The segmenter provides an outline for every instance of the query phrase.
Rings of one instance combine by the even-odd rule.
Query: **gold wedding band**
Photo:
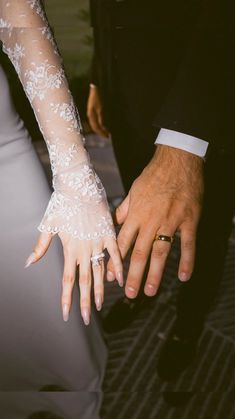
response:
[[[173,243],[174,239],[174,236],[160,235],[156,235],[155,240],[153,241],[158,241],[158,240],[162,241],[166,241],[172,243]]]

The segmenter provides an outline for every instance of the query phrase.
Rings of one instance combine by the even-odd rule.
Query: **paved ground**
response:
[[[235,405],[234,401],[235,387],[234,364],[235,334],[235,308],[234,304],[235,288],[235,228],[231,235],[224,276],[218,300],[208,319],[205,329],[200,341],[198,353],[194,364],[183,374],[181,378],[170,384],[166,384],[159,379],[156,372],[156,363],[160,348],[174,320],[175,312],[175,302],[178,289],[178,284],[175,278],[179,249],[177,241],[174,246],[166,269],[160,293],[156,300],[151,302],[128,329],[112,336],[106,336],[109,349],[109,357],[104,386],[104,400],[102,410],[102,419],[235,419]],[[115,163],[110,143],[102,140],[98,142],[95,137],[89,136],[87,142],[88,147],[96,168],[106,187],[111,205],[115,207],[123,195],[123,190]],[[187,404],[182,407],[172,407],[165,400],[165,395],[171,392],[191,392],[192,396]],[[112,304],[123,294],[118,285],[106,284],[106,299],[102,314],[104,316]],[[37,147],[45,161],[44,149],[39,143]],[[126,271],[128,266],[128,260],[125,265]]]

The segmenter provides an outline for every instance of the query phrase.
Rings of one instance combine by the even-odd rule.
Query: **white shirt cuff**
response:
[[[196,137],[186,134],[171,130],[162,128],[159,133],[157,138],[154,144],[160,144],[169,146],[187,151],[196,155],[203,158],[205,157],[206,153],[209,143]]]

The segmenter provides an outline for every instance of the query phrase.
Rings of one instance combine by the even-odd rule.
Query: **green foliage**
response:
[[[92,30],[90,26],[89,1],[87,0],[49,0],[51,1],[45,2],[46,10],[49,20],[53,28],[61,54],[63,58],[65,67],[69,78],[72,79],[75,77],[84,77],[89,73],[92,51],[93,40],[92,37]]]

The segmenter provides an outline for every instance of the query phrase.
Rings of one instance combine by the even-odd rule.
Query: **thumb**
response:
[[[118,224],[123,224],[127,216],[129,208],[129,206],[130,198],[129,193],[126,198],[124,200],[119,206],[116,210],[116,220]]]
[[[39,237],[35,246],[34,250],[30,255],[27,260],[25,266],[25,268],[29,267],[31,264],[36,262],[40,260],[45,254],[49,247],[52,240],[53,235],[49,233],[43,232],[44,233],[40,233]]]

